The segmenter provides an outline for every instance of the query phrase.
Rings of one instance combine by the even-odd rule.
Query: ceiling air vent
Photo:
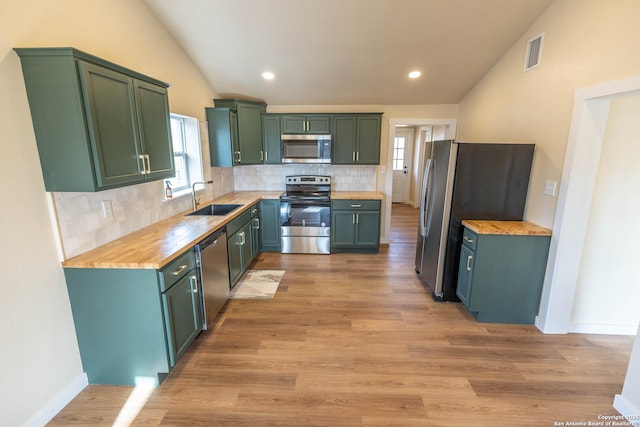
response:
[[[528,42],[526,55],[525,59],[524,70],[525,72],[530,70],[539,66],[540,62],[540,58],[544,33],[541,33],[532,39]]]

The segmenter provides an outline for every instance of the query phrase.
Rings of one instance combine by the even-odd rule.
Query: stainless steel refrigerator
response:
[[[458,267],[463,230],[462,219],[510,220],[522,220],[524,212],[534,148],[534,144],[463,143],[448,140],[431,142],[431,156],[426,160],[421,190],[420,220],[416,253],[415,270],[422,283],[431,291],[434,299],[440,301],[459,301],[456,295]]]

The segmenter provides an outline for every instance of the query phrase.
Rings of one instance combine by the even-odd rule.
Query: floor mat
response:
[[[247,270],[231,291],[229,298],[234,299],[272,299],[276,293],[280,282],[285,272],[282,270]]]

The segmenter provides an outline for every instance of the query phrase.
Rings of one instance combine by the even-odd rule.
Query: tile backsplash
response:
[[[140,229],[184,211],[191,209],[192,202],[191,193],[164,201],[163,180],[92,193],[76,193],[72,192],[52,193],[53,202],[56,215],[64,258],[68,259]],[[215,182],[197,191],[198,197],[202,201],[211,200],[233,190],[233,172],[231,168],[211,168],[210,178]],[[110,217],[105,218],[102,205],[103,200],[110,204],[112,213]]]
[[[140,229],[185,211],[191,209],[191,194],[163,201],[163,180],[93,193],[51,193],[57,220],[64,259],[73,257]],[[314,174],[331,176],[333,191],[376,191],[376,166],[300,165],[268,165],[246,166],[231,168],[209,168],[210,174],[205,173],[206,180],[210,178],[215,182],[198,191],[198,197],[204,202],[234,191],[285,191],[284,178],[289,175]],[[105,218],[102,205],[104,200],[111,205],[112,214]]]
[[[234,187],[236,191],[258,190],[263,191],[285,191],[285,177],[289,175],[326,175],[332,177],[332,190],[337,191],[376,191],[376,178],[377,166],[353,166],[310,164],[293,164],[289,165],[262,165],[233,167],[234,181]]]

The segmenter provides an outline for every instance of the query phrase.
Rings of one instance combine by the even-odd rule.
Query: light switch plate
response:
[[[555,181],[554,181],[549,180],[545,181],[544,193],[545,195],[554,196],[556,195],[557,182]]]
[[[101,202],[103,218],[106,219],[112,219],[113,215],[112,205],[110,200],[104,200]]]

